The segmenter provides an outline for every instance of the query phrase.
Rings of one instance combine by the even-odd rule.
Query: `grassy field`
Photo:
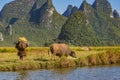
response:
[[[119,45],[118,47],[113,46],[115,47],[89,47],[89,50],[84,49],[87,47],[71,47],[71,49],[75,51],[77,56],[77,58],[67,57],[64,56],[60,58],[56,56],[48,55],[48,52],[49,48],[47,47],[30,47],[26,49],[27,51],[27,55],[24,59],[24,61],[20,61],[18,56],[17,55],[17,49],[16,49],[13,47],[0,47],[0,71],[12,71],[25,70],[29,70],[40,69],[45,68],[43,69],[52,68],[57,68],[70,67],[87,66],[102,65],[115,64],[119,64],[120,62],[120,49]]]

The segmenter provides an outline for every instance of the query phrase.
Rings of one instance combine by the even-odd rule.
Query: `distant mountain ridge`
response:
[[[74,8],[72,5],[68,5],[68,6],[67,10],[61,15],[68,17],[75,13],[78,9],[75,5]]]
[[[76,6],[69,5],[66,11],[61,15],[58,13],[52,3],[52,0],[15,0],[5,5],[0,13],[0,46],[14,46],[14,42],[16,42],[19,37],[23,36],[27,38],[30,43],[30,46],[49,46],[51,43],[56,42],[63,42],[67,43],[71,45],[80,46],[105,46],[120,45],[120,18],[118,13],[116,9],[112,11],[112,8],[108,0],[95,0],[93,4],[91,5],[85,0],[84,0],[78,9]]]
[[[16,0],[11,2],[7,4],[6,4],[0,13],[0,20],[3,25],[4,29],[1,32],[3,33],[4,41],[0,42],[1,44],[1,46],[10,46],[14,45],[13,43],[21,36],[23,36],[27,38],[30,42],[32,47],[33,46],[39,46],[48,45],[51,41],[52,43],[52,39],[57,38],[57,37],[59,34],[62,26],[66,20],[66,18],[62,16],[58,13],[56,11],[53,5],[51,0]],[[13,26],[11,27],[7,26],[9,25]],[[9,34],[11,31],[12,35]]]
[[[84,0],[81,5],[78,11],[74,14],[72,14],[63,26],[60,34],[58,38],[59,41],[62,42],[66,42],[73,45],[82,46],[101,46],[116,45],[120,45],[120,40],[119,42],[120,36],[120,19],[119,15],[116,10],[112,11],[112,8],[108,0],[95,0],[93,4],[91,5],[85,0]]]

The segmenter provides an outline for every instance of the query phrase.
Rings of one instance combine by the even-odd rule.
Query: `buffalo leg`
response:
[[[23,56],[20,56],[20,60],[24,61],[23,60]]]

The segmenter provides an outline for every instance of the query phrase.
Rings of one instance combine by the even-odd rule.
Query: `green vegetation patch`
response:
[[[82,47],[71,47],[71,49],[75,51],[77,56],[77,58],[73,58],[69,56],[67,57],[63,56],[60,58],[56,56],[50,55],[48,55],[48,47],[40,47],[32,48],[34,47],[28,48],[27,49],[27,55],[24,59],[23,61],[19,60],[19,57],[17,55],[17,50],[15,48],[11,48],[5,47],[7,48],[0,48],[0,50],[4,50],[5,49],[9,51],[4,52],[0,52],[0,71],[12,71],[29,70],[40,69],[57,68],[63,68],[74,67],[89,66],[102,65],[119,64],[120,62],[120,47],[90,47],[92,49],[88,51],[89,50],[79,50],[79,48],[81,49]],[[12,50],[9,50],[10,49]]]

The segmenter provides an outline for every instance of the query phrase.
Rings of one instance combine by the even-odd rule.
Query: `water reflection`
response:
[[[90,67],[78,68],[74,68],[70,69],[70,68],[59,69],[55,69],[45,70],[44,69],[35,71],[30,71],[14,72],[0,72],[0,80],[120,80],[120,66],[105,66],[103,67]]]
[[[22,72],[18,72],[18,74],[16,80],[30,80],[28,74],[30,73],[26,71],[20,71]]]

